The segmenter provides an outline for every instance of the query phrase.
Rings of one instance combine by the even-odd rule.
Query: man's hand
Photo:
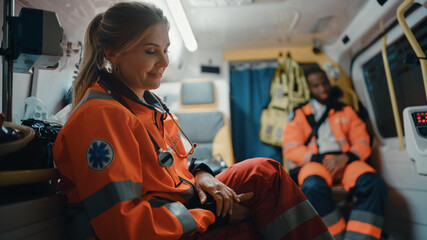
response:
[[[330,172],[333,178],[334,182],[335,182],[341,179],[343,174],[343,171],[349,159],[347,155],[345,154],[338,154],[340,155],[335,155],[329,158],[327,158],[323,160],[323,164]]]
[[[216,202],[216,215],[219,216],[225,217],[227,213],[232,215],[234,207],[233,208],[234,201],[240,202],[238,195],[230,188],[218,180],[210,174],[204,171],[200,171],[195,175],[197,193],[198,193],[201,203],[204,204],[207,199],[206,193],[212,195]]]

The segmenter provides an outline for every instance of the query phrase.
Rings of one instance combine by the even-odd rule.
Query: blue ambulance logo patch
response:
[[[89,146],[86,153],[86,157],[87,163],[89,168],[96,171],[102,171],[112,163],[114,158],[114,150],[110,143],[105,140],[101,139],[94,139]]]

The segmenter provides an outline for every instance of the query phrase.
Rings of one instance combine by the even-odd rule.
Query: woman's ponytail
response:
[[[97,77],[97,71],[103,66],[104,62],[104,51],[99,41],[99,28],[104,14],[100,13],[94,18],[89,25],[85,35],[84,47],[83,54],[82,63],[80,67],[80,72],[78,76],[73,85],[73,95],[72,108],[73,110],[83,97],[87,89],[93,85],[96,81]]]

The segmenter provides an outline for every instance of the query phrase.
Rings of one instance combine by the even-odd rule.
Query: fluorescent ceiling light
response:
[[[261,4],[277,2],[283,2],[287,0],[188,0],[189,4],[195,7],[233,7],[249,5],[256,4]]]
[[[198,45],[188,21],[183,8],[180,0],[166,0],[173,17],[175,21],[181,36],[187,49],[191,52],[193,52],[197,50]]]

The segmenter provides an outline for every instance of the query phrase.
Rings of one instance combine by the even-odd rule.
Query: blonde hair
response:
[[[104,13],[98,14],[91,22],[86,30],[82,63],[80,67],[80,72],[77,78],[73,84],[73,94],[72,109],[74,109],[81,100],[88,88],[92,86],[97,81],[97,72],[101,69],[105,67],[107,61],[104,55],[104,50],[110,49],[120,54],[130,49],[136,45],[144,35],[145,31],[149,28],[159,23],[164,23],[168,25],[168,21],[163,14],[163,11],[154,5],[148,3],[134,2],[122,2],[113,5]]]

